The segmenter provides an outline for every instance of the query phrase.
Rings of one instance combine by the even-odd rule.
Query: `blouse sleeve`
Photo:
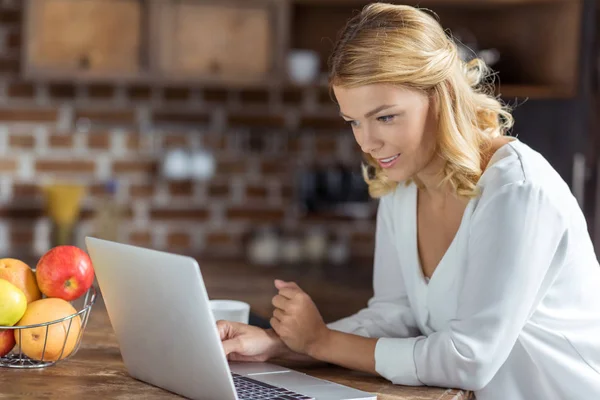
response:
[[[469,390],[479,390],[487,385],[508,357],[522,329],[534,310],[553,275],[548,272],[557,269],[565,258],[566,223],[559,210],[539,188],[521,182],[508,184],[479,206],[472,216],[469,235],[467,264],[458,301],[457,315],[445,330],[436,332],[429,336],[407,339],[382,338],[377,342],[375,354],[376,370],[381,375],[396,384],[453,387]]]
[[[351,316],[328,324],[328,328],[367,337],[408,337],[420,335],[414,316],[409,303],[399,262],[396,246],[394,246],[394,236],[391,226],[392,213],[387,202],[388,198],[381,198],[377,212],[373,282],[374,296],[369,300],[366,308]]]

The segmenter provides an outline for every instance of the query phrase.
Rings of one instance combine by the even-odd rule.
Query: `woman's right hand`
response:
[[[217,326],[225,353],[229,361],[259,362],[263,362],[280,355],[284,352],[286,347],[276,333],[272,330],[266,330],[253,326],[241,323],[222,320],[218,320]]]

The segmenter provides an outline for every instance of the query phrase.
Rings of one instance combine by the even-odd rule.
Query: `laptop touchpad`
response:
[[[229,364],[231,372],[241,375],[247,375],[267,373],[286,372],[290,371],[290,369],[269,363],[247,362],[230,362]]]
[[[250,377],[253,379],[276,386],[284,387],[291,390],[301,388],[306,386],[323,385],[331,385],[331,382],[323,380],[295,371],[291,371],[283,373],[278,373],[259,375],[251,375]]]

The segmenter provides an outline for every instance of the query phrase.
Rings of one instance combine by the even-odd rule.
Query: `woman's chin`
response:
[[[391,168],[387,170],[385,170],[385,173],[388,179],[395,182],[403,182],[410,179],[413,175],[407,172],[407,171],[400,168]]]

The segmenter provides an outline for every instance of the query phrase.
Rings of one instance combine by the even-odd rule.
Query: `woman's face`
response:
[[[400,182],[426,172],[432,167],[436,146],[436,118],[432,99],[422,92],[387,84],[373,84],[352,88],[334,86],[334,92],[340,108],[340,114],[351,126],[356,140],[362,151],[371,155],[385,171],[390,180]]]

